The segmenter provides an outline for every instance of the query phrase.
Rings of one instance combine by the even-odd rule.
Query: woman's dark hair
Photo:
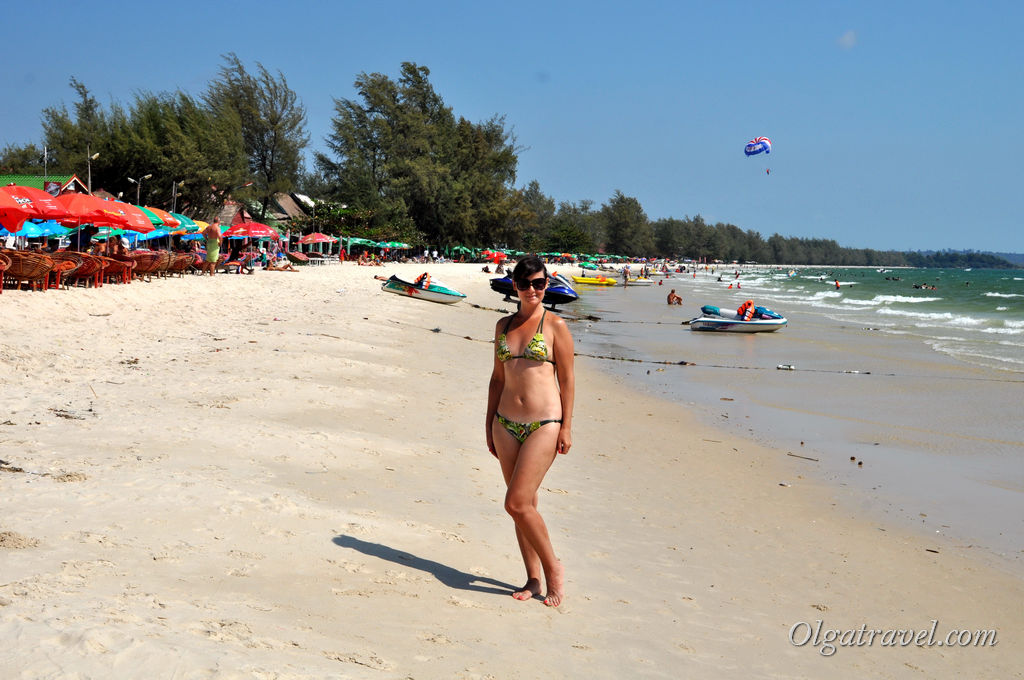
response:
[[[547,272],[546,267],[541,259],[535,256],[528,256],[519,260],[512,272],[512,277],[513,281],[522,281],[539,272],[543,272],[547,277]]]

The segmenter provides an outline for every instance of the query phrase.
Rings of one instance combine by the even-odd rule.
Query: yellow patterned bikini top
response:
[[[543,324],[546,314],[545,310],[539,323],[538,328],[535,334],[525,347],[522,355],[513,356],[507,344],[506,335],[513,317],[510,316],[502,333],[499,337],[496,346],[496,357],[503,363],[513,359],[525,359],[533,361],[556,363],[548,357],[548,349],[543,336]]]

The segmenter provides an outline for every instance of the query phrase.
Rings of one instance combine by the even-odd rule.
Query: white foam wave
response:
[[[877,305],[897,303],[910,303],[933,302],[942,300],[944,298],[936,297],[918,297],[895,295],[877,295],[869,300],[858,300],[852,299],[843,301],[853,304]]]
[[[979,359],[996,362],[998,364],[1024,364],[1024,358],[1020,358],[1002,355],[995,355],[973,350],[973,351],[961,346],[957,346],[953,347],[939,342],[927,342],[935,350],[944,353],[962,360],[973,359]]]
[[[983,294],[988,297],[1011,298],[1020,297],[1024,297],[1024,295],[1020,294],[1009,294],[994,292],[987,292]]]
[[[946,322],[941,325],[952,325],[968,327],[979,326],[986,322],[983,320],[972,317],[954,314],[949,312],[936,312],[932,313],[916,312],[900,309],[894,309],[887,306],[877,310],[877,314],[900,316],[927,322]]]
[[[989,328],[981,329],[980,332],[988,334],[1020,335],[1024,335],[1024,328],[1008,328],[1004,327],[1002,328]]]
[[[996,307],[996,311],[1007,311],[1008,309],[1008,307],[1004,306],[998,306],[1000,307]]]

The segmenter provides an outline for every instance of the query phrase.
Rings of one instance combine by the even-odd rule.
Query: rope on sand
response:
[[[720,369],[761,371],[768,370],[784,370],[788,372],[796,372],[830,374],[908,378],[921,378],[989,382],[1024,383],[1024,379],[971,377],[967,376],[921,376],[903,375],[896,373],[873,373],[869,371],[828,369],[798,368],[790,364],[780,364],[774,367],[721,364],[705,364],[683,360],[654,360],[631,357],[622,357],[574,352],[574,356],[601,360],[667,366],[679,366]],[[412,327],[438,334],[446,335],[474,342],[493,345],[493,339],[484,339],[448,332],[438,327],[428,328],[395,320],[390,320],[393,324]]]

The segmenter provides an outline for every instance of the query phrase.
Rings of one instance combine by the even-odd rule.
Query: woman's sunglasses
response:
[[[532,286],[534,290],[540,291],[545,289],[547,285],[547,277],[541,277],[543,278],[527,279],[517,279],[515,282],[515,287],[519,290],[523,291],[527,290]]]

